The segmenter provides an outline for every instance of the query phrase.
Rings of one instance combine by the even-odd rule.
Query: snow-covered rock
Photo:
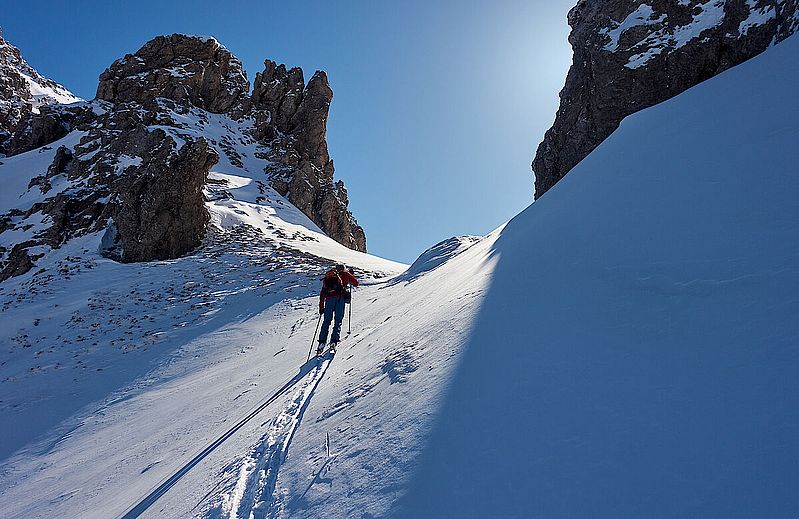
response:
[[[560,95],[561,101],[555,121],[539,145],[532,167],[536,178],[535,198],[539,198],[616,129],[624,117],[677,95],[688,88],[752,57],[799,30],[799,4],[793,0],[581,0],[570,12],[568,19],[572,29],[569,39],[574,51],[573,62]]]
[[[237,168],[259,167],[260,182],[284,195],[323,231],[349,248],[365,251],[365,235],[348,209],[347,193],[342,181],[336,181],[326,142],[326,121],[332,93],[324,73],[318,72],[305,87],[300,69],[293,75],[299,78],[298,90],[264,94],[260,81],[252,99],[248,95],[249,84],[239,61],[213,38],[175,35],[154,38],[135,53],[114,62],[101,76],[95,101],[48,107],[25,115],[5,144],[12,156],[0,168],[0,179],[15,177],[0,207],[0,281],[32,270],[49,250],[59,248],[72,239],[106,229],[105,251],[124,262],[178,258],[197,247],[205,235],[210,219],[202,197],[210,169],[222,154]],[[44,213],[46,226],[24,234],[17,231],[34,228],[28,219]],[[297,101],[288,121],[281,120],[286,105]],[[60,190],[51,191],[51,178],[63,179]],[[54,162],[46,166],[41,159],[46,155]]]
[[[100,77],[96,97],[113,103],[134,102],[143,105],[154,103],[157,98],[162,97],[189,104],[213,113],[229,113],[246,99],[249,84],[240,61],[214,39],[173,34],[168,36],[159,36],[148,42],[133,55],[129,54],[113,63]]]
[[[52,104],[68,104],[82,101],[64,87],[40,74],[26,62],[17,48],[5,40],[0,33],[0,157],[4,152],[4,143],[18,128],[20,123],[27,114],[39,112],[42,106]]]

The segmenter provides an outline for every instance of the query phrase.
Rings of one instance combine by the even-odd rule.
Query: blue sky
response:
[[[327,71],[335,94],[328,127],[329,146],[337,174],[348,186],[352,211],[366,230],[369,252],[409,263],[430,245],[454,235],[485,234],[524,209],[532,201],[533,179],[529,164],[537,146],[552,121],[571,57],[565,13],[577,0],[479,1],[332,2],[142,1],[131,2],[39,1],[33,9],[27,2],[1,0],[4,37],[19,47],[30,64],[82,97],[93,98],[99,74],[115,59],[135,51],[155,35],[177,33],[213,35],[242,61],[251,80],[266,58],[304,69],[307,80],[317,68]]]

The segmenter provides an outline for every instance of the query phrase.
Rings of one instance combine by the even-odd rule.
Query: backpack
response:
[[[326,273],[322,283],[322,295],[326,297],[340,297],[344,292],[343,284],[337,271],[332,269]]]

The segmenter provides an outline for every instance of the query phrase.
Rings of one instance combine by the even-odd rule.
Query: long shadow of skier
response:
[[[132,519],[137,518],[178,482],[181,478],[222,444],[264,409],[287,392],[308,374],[313,369],[318,366],[317,360],[312,358],[300,367],[299,372],[267,399],[260,404],[247,415],[209,445],[130,509],[123,515],[121,519]]]

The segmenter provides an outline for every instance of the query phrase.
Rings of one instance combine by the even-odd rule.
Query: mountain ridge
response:
[[[0,155],[4,149],[4,144],[18,128],[21,122],[31,113],[38,113],[40,108],[44,105],[53,104],[66,104],[83,101],[63,86],[43,76],[26,62],[18,49],[6,41],[0,31]]]
[[[236,106],[204,75],[221,53],[209,40],[190,42],[209,54],[200,71],[189,66],[168,98],[135,89],[127,101],[99,100],[58,112],[52,120],[85,123],[46,146],[2,159],[0,206],[14,209],[0,243],[30,241],[35,267],[0,284],[2,359],[0,363],[0,501],[10,516],[191,517],[399,517],[789,517],[799,506],[796,438],[799,434],[797,370],[799,268],[799,183],[793,151],[799,129],[798,37],[792,36],[756,57],[628,118],[545,196],[486,237],[451,237],[423,252],[410,268],[344,247],[275,189],[265,171],[275,163],[263,140],[282,143],[283,166],[324,163],[317,136],[301,144],[291,133],[300,106],[298,73],[274,64],[275,91],[264,90],[262,120],[208,111]],[[194,169],[208,219],[200,245],[178,258],[125,262],[124,254],[173,242],[129,207],[151,203],[150,218],[171,218],[171,202],[158,199],[171,168],[194,160],[206,162]],[[336,261],[349,264],[361,280],[344,326],[351,328],[334,357],[307,360],[318,337],[320,276]],[[114,85],[143,72],[155,90],[170,87],[171,66],[135,70],[123,62],[109,78]],[[57,220],[67,239],[55,248],[36,243]],[[131,218],[108,226],[109,206]],[[605,35],[622,45],[636,30]],[[324,83],[318,78],[314,98],[325,105]],[[129,224],[128,238],[116,239],[119,227]],[[124,242],[142,231],[139,245]]]
[[[203,196],[209,173],[222,156],[233,165],[243,166],[242,148],[247,148],[259,160],[263,184],[278,191],[313,221],[315,226],[352,250],[366,250],[365,234],[347,208],[348,198],[343,182],[333,180],[334,168],[327,151],[326,124],[332,93],[323,72],[316,73],[306,87],[300,69],[290,71],[301,82],[288,89],[267,92],[258,74],[255,96],[249,97],[249,83],[238,59],[213,38],[175,35],[154,38],[135,53],[114,62],[100,77],[96,100],[65,105],[44,105],[25,114],[3,146],[11,158],[34,149],[44,152],[57,140],[82,132],[77,143],[57,151],[48,167],[36,170],[25,193],[16,193],[33,203],[0,214],[0,280],[30,271],[45,252],[59,247],[75,237],[105,229],[110,256],[123,261],[146,261],[179,257],[199,247],[208,230],[209,219]],[[220,120],[215,136],[203,135],[208,119],[223,115],[228,122]],[[288,99],[296,100],[288,125],[283,121]],[[53,224],[46,230],[32,224],[38,214]],[[53,179],[64,180],[61,190],[50,190]],[[266,63],[266,74],[285,69]],[[290,78],[270,76],[270,81],[285,83]]]

